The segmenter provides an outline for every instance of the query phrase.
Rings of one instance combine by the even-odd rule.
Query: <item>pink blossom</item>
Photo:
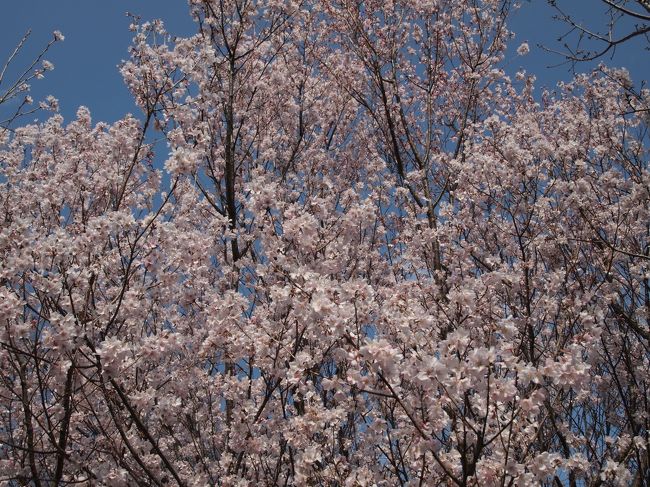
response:
[[[523,42],[517,49],[517,54],[521,56],[523,56],[529,53],[530,52],[530,48],[528,42]]]

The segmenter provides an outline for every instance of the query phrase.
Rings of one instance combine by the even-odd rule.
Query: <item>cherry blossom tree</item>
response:
[[[290,1],[192,0],[189,7],[198,31],[189,38],[173,38],[159,21],[133,23],[134,43],[121,72],[144,116],[94,126],[84,107],[67,126],[60,117],[5,133],[1,142],[0,321],[0,480],[7,485],[495,485],[648,485],[650,462],[648,449],[650,337],[648,125],[634,98],[626,95],[627,74],[604,67],[540,95],[534,94],[534,77],[522,71],[512,80],[504,72],[509,0]],[[153,130],[164,137],[170,150],[161,169],[154,164]]]

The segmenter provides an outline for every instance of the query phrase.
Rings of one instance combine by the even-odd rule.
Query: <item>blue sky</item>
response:
[[[60,100],[62,114],[67,120],[74,115],[79,105],[89,106],[95,122],[100,120],[111,122],[123,117],[126,112],[138,113],[116,67],[122,60],[128,58],[128,50],[133,34],[128,28],[131,20],[124,14],[128,11],[147,19],[162,18],[169,29],[180,35],[193,33],[194,24],[189,15],[186,0],[21,0],[4,2],[2,15],[0,19],[0,59],[3,63],[15,45],[28,29],[33,30],[28,45],[17,64],[23,66],[30,61],[51,38],[53,30],[60,30],[65,36],[64,42],[54,45],[46,58],[55,64],[55,70],[45,74],[47,78],[32,83],[32,97],[38,101],[50,93]]]
[[[117,65],[127,57],[132,33],[128,30],[129,20],[125,14],[127,10],[147,20],[161,17],[169,31],[177,35],[187,35],[193,32],[194,27],[188,13],[187,1],[182,0],[21,0],[4,2],[0,24],[0,61],[4,61],[23,34],[30,28],[33,32],[28,44],[17,64],[25,65],[50,39],[54,30],[60,30],[66,37],[64,42],[53,47],[47,58],[55,64],[55,70],[48,73],[46,79],[32,83],[32,97],[38,101],[50,93],[61,100],[61,114],[69,121],[80,104],[90,107],[94,120],[114,121],[128,112],[138,113],[118,73]],[[518,34],[506,61],[506,69],[513,73],[522,67],[538,76],[538,85],[552,86],[559,80],[567,80],[571,77],[568,66],[546,67],[562,62],[562,57],[539,49],[536,44],[544,44],[550,47],[561,48],[556,39],[566,28],[552,19],[553,11],[544,0],[524,1],[509,25]],[[650,52],[644,49],[643,41],[627,44],[617,51],[613,60],[603,59],[607,64],[628,67],[637,82],[650,78]],[[596,0],[565,0],[579,19],[591,23],[605,20]],[[532,52],[524,57],[516,56],[515,49],[523,41],[528,41]],[[589,69],[586,64],[579,69]]]

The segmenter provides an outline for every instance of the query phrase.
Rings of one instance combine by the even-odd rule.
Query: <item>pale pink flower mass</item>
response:
[[[507,0],[284,1],[192,0],[188,4],[198,31],[189,37],[174,37],[161,22],[132,19],[133,45],[120,71],[141,113],[109,123],[94,120],[88,107],[80,107],[71,121],[51,112],[38,123],[0,125],[0,481],[10,485],[146,485],[509,486],[640,485],[647,478],[650,369],[648,318],[650,187],[647,90],[636,95],[628,73],[604,66],[540,93],[533,73],[507,74]],[[57,112],[60,102],[50,95],[38,107]],[[32,75],[53,68],[51,62],[38,60]],[[525,42],[515,52],[530,53]]]
[[[521,56],[523,56],[529,53],[530,52],[530,48],[528,42],[523,42],[517,49],[517,53]]]

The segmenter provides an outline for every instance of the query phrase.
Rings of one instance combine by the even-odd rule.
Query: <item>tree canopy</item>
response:
[[[174,37],[160,21],[133,22],[134,40],[121,74],[143,114],[97,124],[84,106],[68,124],[57,114],[39,123],[0,129],[0,481],[3,485],[212,486],[256,485],[389,486],[549,486],[646,485],[650,476],[649,436],[650,406],[650,185],[647,105],[631,93],[627,72],[602,67],[536,96],[533,75],[522,71],[510,78],[503,69],[512,3],[507,0],[190,0],[197,33],[187,38]],[[151,133],[165,138],[164,168],[158,166]]]

